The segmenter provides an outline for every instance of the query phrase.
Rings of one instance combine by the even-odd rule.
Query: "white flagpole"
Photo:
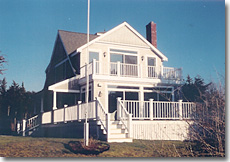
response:
[[[86,100],[85,98],[86,102],[86,110],[85,117],[84,132],[84,142],[85,146],[88,146],[89,136],[89,124],[87,120],[88,116],[88,106],[89,90],[89,78],[88,73],[89,57],[89,25],[90,9],[90,0],[88,0],[88,6],[87,21],[87,47],[86,62],[86,96],[85,94]]]

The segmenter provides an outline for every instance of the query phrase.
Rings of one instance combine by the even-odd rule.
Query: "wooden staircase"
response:
[[[110,121],[109,125],[110,124],[109,136],[107,140],[107,142],[132,142],[132,138],[130,138],[128,137],[128,133],[127,131],[123,125],[120,121]]]

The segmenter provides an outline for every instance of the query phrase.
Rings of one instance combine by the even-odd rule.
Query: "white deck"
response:
[[[41,124],[52,124],[65,123],[73,121],[77,121],[86,120],[86,114],[88,119],[96,120],[98,124],[107,138],[107,142],[130,142],[134,139],[164,140],[184,140],[189,138],[189,127],[191,122],[192,124],[192,119],[195,119],[196,115],[196,105],[193,103],[178,101],[180,102],[170,102],[152,101],[154,100],[139,102],[141,101],[124,101],[118,98],[117,103],[117,121],[110,121],[111,116],[103,107],[98,100],[93,101],[88,103],[88,110],[85,103],[80,103],[77,105],[63,108],[47,112],[42,113],[41,118]],[[38,120],[38,116],[35,116],[27,121],[27,129],[33,129],[33,127],[37,126]],[[23,130],[26,131],[26,128]]]

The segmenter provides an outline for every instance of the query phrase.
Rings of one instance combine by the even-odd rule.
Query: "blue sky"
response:
[[[184,79],[189,73],[192,77],[199,75],[204,78],[206,83],[213,81],[218,82],[217,72],[225,76],[225,2],[222,0],[127,0],[91,0],[90,34],[93,34],[100,31],[109,30],[123,22],[126,21],[142,35],[145,37],[145,27],[150,21],[154,21],[157,25],[157,35],[158,49],[167,56],[169,61],[164,63],[165,66],[176,67],[182,67]],[[14,79],[18,84],[24,83],[26,89],[32,91],[38,91],[42,89],[45,81],[45,70],[50,60],[58,29],[80,32],[86,33],[87,21],[87,0],[0,0],[0,48],[1,54],[6,55],[8,62],[5,66],[6,70],[4,75],[0,76],[0,80],[5,76],[9,86]]]

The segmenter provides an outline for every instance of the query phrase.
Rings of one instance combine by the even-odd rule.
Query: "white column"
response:
[[[120,62],[118,60],[117,65],[117,76],[120,76]],[[122,70],[124,70],[123,68]]]
[[[179,113],[178,111],[179,115],[179,119],[182,120],[183,118],[182,114],[183,116],[182,111],[182,100],[178,100],[179,104]]]
[[[25,136],[26,126],[26,120],[24,118],[22,121],[22,128],[23,136]]]
[[[144,117],[145,115],[143,111],[144,109],[144,101],[143,103],[144,99],[144,90],[143,86],[140,86],[139,91],[140,89],[139,93],[139,97],[140,105],[139,104],[140,108],[139,106],[140,109],[139,113],[140,111],[140,117]]]
[[[149,102],[149,108],[150,120],[153,120],[153,99],[149,99],[150,104]]]
[[[117,120],[120,120],[121,116],[121,107],[120,103],[121,101],[121,97],[118,97],[117,100]]]
[[[56,110],[57,109],[56,102],[56,93],[58,92],[54,91],[53,92],[53,110]]]
[[[78,101],[78,106],[77,104],[78,109],[78,113],[77,118],[78,116],[78,121],[82,120],[81,119],[81,105],[82,101]]]
[[[107,135],[107,140],[108,142],[110,131],[109,132],[110,129],[110,116],[108,112],[106,115],[106,121]]]

